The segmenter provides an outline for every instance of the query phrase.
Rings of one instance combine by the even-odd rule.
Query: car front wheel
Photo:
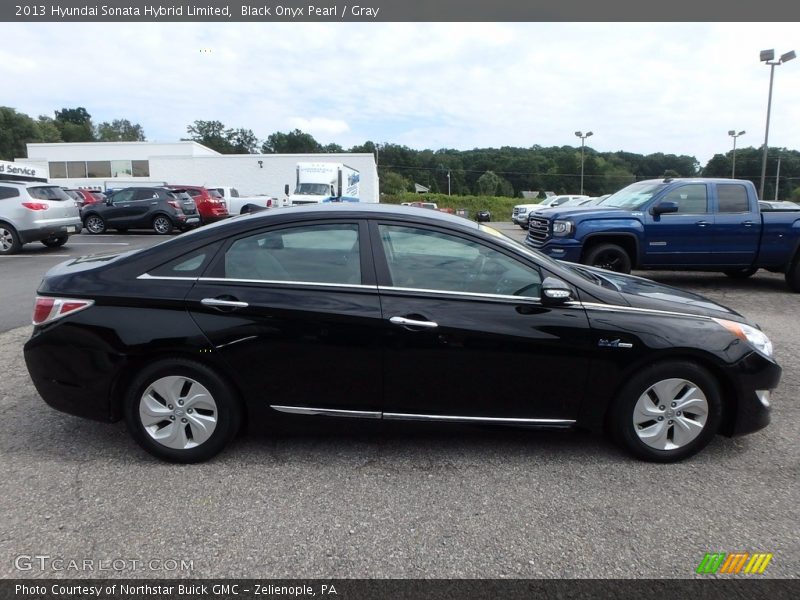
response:
[[[230,386],[214,371],[206,366],[187,359],[175,358],[154,363],[144,369],[133,382],[125,402],[125,414],[127,425],[134,438],[147,452],[170,462],[191,463],[204,461],[219,453],[236,434],[241,422],[241,409]]]
[[[611,431],[617,442],[634,455],[642,459],[655,462],[675,462],[696,454],[709,443],[717,431],[722,416],[722,405],[719,385],[714,377],[705,369],[693,363],[678,361],[668,361],[647,367],[628,382],[612,405],[609,415]]]
[[[84,225],[88,232],[92,234],[100,234],[104,233],[106,229],[106,225],[104,220],[100,216],[96,215],[89,215],[84,221]]]

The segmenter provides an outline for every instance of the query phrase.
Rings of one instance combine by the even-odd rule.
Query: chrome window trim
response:
[[[495,294],[470,292],[441,290],[437,290],[424,288],[412,288],[389,286],[377,286],[379,292],[414,292],[430,294],[436,294],[450,296],[465,296],[469,298],[483,298],[505,300],[537,302],[541,302],[541,297],[535,297]]]
[[[277,411],[290,414],[311,415],[316,415],[342,417],[360,418],[377,419],[381,419],[381,413],[374,411],[365,411],[317,408],[307,407],[301,407],[278,405],[270,405],[271,408]]]
[[[676,312],[672,311],[625,306],[586,302],[581,302],[581,306],[587,309],[616,312],[632,312],[642,314],[649,314],[669,316],[685,317],[708,320],[713,320],[713,317],[697,314]]]
[[[243,283],[256,283],[277,285],[321,287],[333,287],[358,289],[377,290],[379,286],[373,285],[355,284],[320,282],[310,282],[283,280],[250,279],[232,278],[223,278],[201,277],[196,280],[201,282],[224,283],[228,282]]]
[[[191,277],[169,276],[153,276],[148,273],[145,273],[138,276],[136,280],[167,280],[190,281],[196,281],[199,279],[196,277]]]

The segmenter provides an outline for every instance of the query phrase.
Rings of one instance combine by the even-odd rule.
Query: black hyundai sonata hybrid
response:
[[[218,454],[244,424],[287,415],[502,424],[537,427],[577,427],[606,431],[637,458],[663,462],[681,460],[701,450],[717,432],[731,436],[755,431],[769,424],[769,393],[779,384],[780,372],[767,335],[736,312],[696,295],[635,277],[555,261],[488,228],[459,217],[408,207],[357,204],[264,211],[208,226],[144,250],[83,257],[63,263],[46,274],[36,297],[33,334],[24,349],[27,366],[41,398],[58,410],[103,421],[125,420],[134,438],[148,452],[172,462],[198,462]]]

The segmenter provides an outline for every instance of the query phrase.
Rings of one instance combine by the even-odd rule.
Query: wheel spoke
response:
[[[142,399],[140,406],[140,413],[142,424],[146,427],[154,426],[168,419],[172,412],[151,395],[145,395]]]
[[[704,423],[690,419],[683,416],[681,416],[674,419],[673,440],[674,444],[679,447],[689,443],[700,434],[704,427]]]
[[[187,415],[187,416],[190,429],[192,433],[192,440],[195,444],[199,445],[205,442],[212,434],[216,426],[216,417],[203,415],[196,413]]]
[[[659,449],[666,449],[669,443],[669,440],[667,435],[668,429],[665,422],[661,421],[637,431],[638,436],[646,443],[652,447]]]

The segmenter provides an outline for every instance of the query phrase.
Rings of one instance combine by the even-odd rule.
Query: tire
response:
[[[785,274],[785,282],[792,292],[800,293],[800,257],[797,257],[790,265]]]
[[[683,361],[665,361],[646,367],[626,384],[611,406],[609,412],[609,428],[615,441],[636,457],[647,461],[664,463],[680,461],[697,453],[709,443],[717,431],[722,417],[722,401],[718,382],[707,370],[696,364]]]
[[[728,277],[734,279],[744,279],[748,278],[757,272],[758,268],[749,267],[749,268],[727,270],[723,273]]]
[[[174,226],[172,222],[169,218],[164,215],[157,215],[153,220],[152,225],[155,232],[160,235],[166,235],[172,233]]]
[[[13,227],[4,223],[0,223],[0,255],[9,255],[18,253],[22,246],[19,236]]]
[[[631,258],[623,248],[615,244],[605,243],[591,247],[586,253],[582,261],[583,264],[625,274],[630,273],[632,267]]]
[[[69,235],[64,235],[51,237],[44,240],[41,240],[42,244],[49,248],[57,248],[63,246],[67,243]]]
[[[103,234],[106,230],[106,224],[103,218],[95,214],[87,216],[84,220],[84,226],[90,234]]]
[[[132,382],[126,395],[124,409],[127,426],[136,442],[147,452],[166,461],[180,463],[195,463],[207,460],[219,453],[234,437],[239,430],[242,418],[242,410],[231,388],[216,372],[204,365],[187,359],[174,358],[160,361],[145,367]]]

